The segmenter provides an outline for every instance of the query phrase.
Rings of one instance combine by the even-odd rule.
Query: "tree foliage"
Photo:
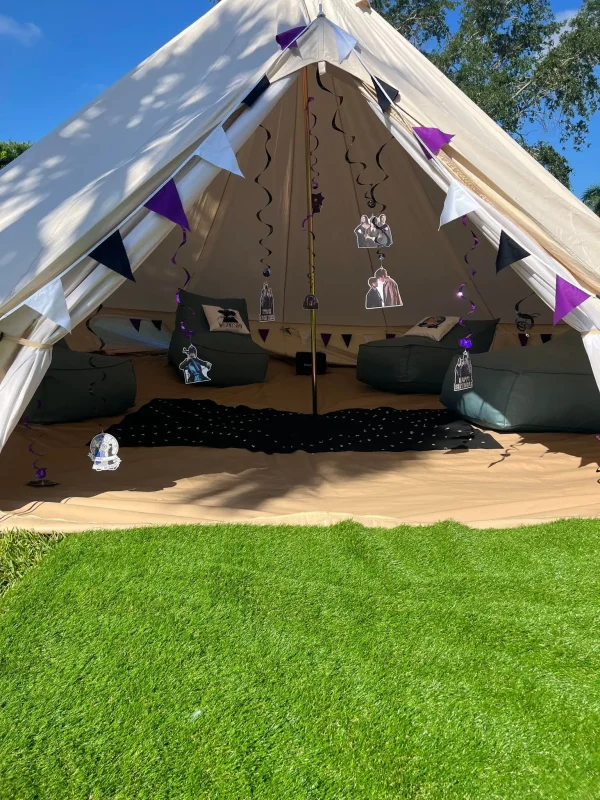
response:
[[[595,184],[591,186],[583,193],[582,200],[596,215],[600,216],[600,184]]]
[[[548,169],[568,187],[570,169],[566,160],[551,144],[543,140],[530,144],[532,135],[553,132],[563,144],[569,143],[576,149],[583,147],[589,138],[588,122],[600,105],[600,84],[598,76],[600,61],[600,0],[585,0],[579,11],[563,22],[557,21],[548,0],[423,0],[373,0],[372,5],[415,45],[424,51],[441,70],[487,113],[532,153]]]
[[[0,141],[0,169],[6,166],[24,152],[31,146],[31,142],[17,142],[9,140],[10,141]]]

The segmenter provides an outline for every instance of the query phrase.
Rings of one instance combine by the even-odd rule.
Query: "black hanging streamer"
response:
[[[264,259],[270,259],[273,251],[265,244],[265,240],[271,236],[274,230],[274,226],[262,219],[262,214],[271,204],[273,200],[273,196],[267,187],[262,184],[259,180],[269,167],[272,161],[272,156],[268,148],[268,144],[272,137],[270,132],[264,125],[258,126],[263,129],[266,135],[264,147],[267,159],[264,167],[255,178],[254,182],[263,189],[267,196],[267,202],[256,214],[257,219],[268,229],[267,234],[259,239],[259,244],[266,250],[266,255],[261,258],[260,263],[264,266],[263,275],[268,278],[272,272],[270,266]]]
[[[102,377],[98,380],[93,380],[89,382],[88,388],[88,392],[91,397],[100,399],[106,406],[106,398],[102,395],[97,395],[94,390],[94,387],[98,384],[103,384],[107,377],[106,371],[101,368],[96,366],[93,362],[93,354],[89,359],[89,364],[91,369],[95,371],[96,370],[101,369],[102,373]],[[103,425],[101,425],[102,433],[103,431]]]
[[[105,343],[101,336],[92,330],[91,325],[92,320],[96,318],[99,314],[103,307],[103,304],[100,304],[96,311],[85,321],[85,326],[91,335],[100,341],[100,348],[95,352],[102,354],[104,350]]]
[[[473,246],[465,253],[464,258],[465,263],[471,270],[470,275],[472,279],[477,273],[475,269],[471,267],[469,260],[469,254],[473,252],[479,245],[479,239],[476,233],[471,229],[470,231],[473,238]],[[467,335],[459,340],[459,345],[467,349],[472,348],[472,337],[473,333],[462,317],[459,320],[459,325],[467,329]],[[475,304],[465,295],[464,290],[466,283],[462,283],[457,290],[457,296],[462,299],[466,299],[470,304],[470,310],[467,315],[468,317],[475,312],[476,308]],[[466,228],[468,225],[466,215],[461,218],[462,223]]]

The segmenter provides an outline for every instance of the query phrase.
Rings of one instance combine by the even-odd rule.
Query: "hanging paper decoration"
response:
[[[33,295],[25,301],[25,305],[49,319],[57,325],[70,332],[72,328],[71,320],[64,293],[62,282],[60,278],[57,278],[41,288]]]
[[[525,346],[528,344],[529,338],[529,334],[519,333],[518,336],[519,341],[521,345],[521,346]]]
[[[384,267],[380,266],[368,281],[369,288],[365,300],[365,307],[368,309],[398,307],[403,305],[403,304],[396,281],[391,278]],[[383,260],[383,254],[380,254],[380,261],[381,265]]]
[[[530,337],[528,331],[534,327],[534,322],[539,313],[530,314],[520,311],[520,304],[536,293],[533,292],[523,298],[516,303],[514,308],[516,313],[515,322],[517,329],[520,333],[524,334],[526,338]]]
[[[558,324],[563,318],[590,297],[588,293],[570,283],[557,275],[556,280],[555,310],[553,320],[554,325]]]
[[[342,63],[350,54],[354,49],[358,43],[357,39],[347,32],[333,23],[330,23],[332,28],[333,28],[338,55],[339,62]]]
[[[349,348],[352,338],[353,334],[341,334],[342,339],[347,349],[348,348]]]
[[[265,343],[269,334],[269,329],[258,329],[259,334],[263,342],[264,343]]]
[[[462,355],[458,357],[454,372],[454,391],[461,391],[473,388],[473,384],[472,365],[468,351],[466,349]]]
[[[324,196],[320,193],[314,193],[314,191],[311,195],[312,207],[312,213],[315,214],[320,212],[324,201]]]
[[[154,195],[144,204],[146,208],[162,216],[190,232],[189,222],[180,197],[175,181],[171,179]]]
[[[370,216],[365,214],[361,216],[361,220],[358,226],[354,230],[359,248],[372,248],[376,249],[384,247],[390,247],[393,243],[391,229],[388,223],[386,214],[381,214],[378,216]]]
[[[57,482],[47,479],[47,468],[39,466],[38,461],[43,456],[35,451],[36,441],[31,441],[28,447],[28,452],[35,457],[32,467],[35,471],[35,480],[29,481],[27,485],[36,488],[42,488],[60,485]],[[29,423],[27,417],[24,417],[22,421],[23,427],[33,433],[33,429]],[[37,400],[37,411],[41,408],[42,404],[41,400]]]
[[[413,131],[417,136],[420,141],[423,150],[427,158],[429,159],[438,154],[440,150],[454,138],[454,134],[446,134],[437,128],[421,127],[414,127]]]
[[[324,346],[327,347],[331,338],[332,334],[330,333],[321,333],[321,336]]]
[[[312,294],[308,294],[305,298],[303,304],[303,309],[306,310],[317,311],[319,308],[319,302],[316,296]]]
[[[130,263],[123,241],[120,231],[116,231],[105,240],[90,253],[89,257],[125,278],[135,282]]]
[[[289,47],[296,48],[298,47],[296,41],[308,27],[306,26],[299,26],[283,32],[276,35],[276,41],[282,51]]]
[[[250,107],[254,105],[260,97],[271,85],[268,78],[265,74],[259,82],[249,93],[244,99],[242,103]]]
[[[274,304],[274,300],[273,293],[267,281],[264,281],[260,297],[260,304],[259,321],[264,322],[271,322],[275,321]]]
[[[226,133],[221,125],[216,127],[196,149],[194,154],[200,157],[204,160],[220,168],[244,178],[244,176],[239,167],[235,153],[232,148]]]
[[[454,180],[451,180],[440,219],[440,227],[454,220],[464,216],[479,209],[479,203],[467,191],[461,184]]]
[[[396,338],[396,334],[394,333],[386,333],[386,338],[387,340]]]
[[[383,113],[387,112],[391,106],[396,100],[399,95],[399,91],[395,88],[386,83],[380,79],[372,75],[372,79],[375,89],[378,103]]]
[[[501,232],[498,252],[496,258],[496,273],[509,266],[531,255],[528,251],[523,248],[502,230]]]
[[[195,384],[205,382],[212,380],[208,374],[213,365],[209,362],[198,358],[197,349],[191,342],[188,348],[183,347],[183,353],[186,357],[184,361],[179,365],[179,369],[183,374],[184,380],[186,384]]]
[[[140,332],[141,323],[141,319],[134,318],[130,318],[130,322],[134,328],[135,328],[138,333]]]
[[[254,179],[254,182],[266,193],[266,202],[264,206],[256,212],[256,217],[260,223],[267,228],[266,234],[259,239],[259,245],[266,251],[266,255],[260,258],[260,262],[263,267],[263,276],[267,278],[271,276],[271,269],[265,258],[269,259],[273,251],[264,243],[272,234],[274,230],[274,226],[262,219],[262,215],[272,203],[273,197],[269,189],[260,182],[260,178],[268,169],[272,161],[272,157],[268,147],[268,144],[272,137],[270,132],[264,125],[258,126],[265,131],[265,146],[266,161],[265,165]],[[262,305],[263,295],[261,291],[261,309]],[[262,318],[260,316],[261,321],[271,321]]]
[[[117,469],[121,463],[121,459],[118,457],[119,445],[115,437],[110,434],[104,433],[100,433],[93,438],[90,444],[89,458],[92,460],[92,467],[94,471],[113,471]]]

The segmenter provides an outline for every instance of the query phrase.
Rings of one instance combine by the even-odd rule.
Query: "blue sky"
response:
[[[37,140],[194,21],[209,8],[209,0],[170,0],[166,3],[155,0],[104,0],[98,3],[87,0],[30,0],[25,4],[16,0],[3,0],[0,13],[0,73],[3,77],[0,99],[0,139]],[[596,115],[591,127],[591,147],[579,153],[568,149],[567,154],[574,169],[571,185],[578,195],[592,182],[600,182],[600,115]],[[553,5],[558,15],[567,16],[578,5],[572,0],[556,0]],[[556,144],[556,136],[547,133],[544,137]]]

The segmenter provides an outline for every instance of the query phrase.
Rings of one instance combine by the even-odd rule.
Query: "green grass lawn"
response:
[[[422,800],[600,798],[600,525],[592,520],[567,522],[509,531],[476,531],[451,523],[429,527],[374,531],[349,522],[329,528],[224,526],[87,533],[42,546],[30,536],[34,552],[49,551],[0,601],[0,799],[5,800],[301,800]]]

